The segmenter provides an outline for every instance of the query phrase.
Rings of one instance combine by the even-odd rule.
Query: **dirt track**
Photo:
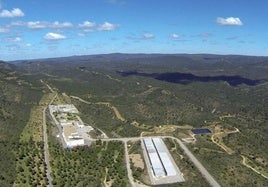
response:
[[[114,112],[117,119],[123,122],[127,121],[126,120],[120,113],[118,109],[110,103],[108,102],[100,102],[94,103],[87,101],[86,101],[83,99],[79,97],[75,96],[70,96],[71,98],[76,99],[86,104],[91,104],[104,105],[112,109]]]
[[[248,158],[244,157],[246,156],[240,155],[242,158],[242,164],[247,167],[249,168],[258,174],[259,174],[263,177],[267,179],[268,179],[268,176],[265,175],[251,166],[247,164],[247,162]]]
[[[229,134],[235,133],[239,132],[239,129],[235,128],[237,129],[233,131],[223,132],[219,132],[212,135],[211,138],[212,142],[219,146],[220,147],[229,154],[233,154],[234,152],[233,150],[225,145],[220,138],[222,138],[228,135]],[[217,137],[219,141],[217,143],[216,139]]]

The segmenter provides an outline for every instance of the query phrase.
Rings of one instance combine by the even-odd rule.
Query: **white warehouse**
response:
[[[151,138],[144,138],[143,140],[148,154],[151,166],[155,176],[158,177],[164,177],[166,175],[165,170],[163,166],[156,150]]]
[[[167,149],[165,144],[161,138],[151,138],[147,137],[149,138],[143,138],[143,142],[145,146],[145,150],[147,153],[150,164],[150,166],[149,166],[152,170],[154,177],[158,180],[168,177],[167,178],[174,181],[175,182],[184,182],[183,174],[180,171],[173,160],[173,159],[169,153],[168,149]]]
[[[168,154],[163,141],[161,140],[163,139],[157,138],[152,138],[154,144],[156,148],[161,161],[165,169],[167,177],[168,176],[173,176],[177,175],[176,169],[175,169],[174,165],[170,159],[170,156]]]

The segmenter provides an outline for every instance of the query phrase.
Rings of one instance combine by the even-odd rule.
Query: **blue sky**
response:
[[[225,54],[234,54],[268,56],[268,0],[227,0],[223,1],[209,0],[129,0],[61,0],[54,1],[50,0],[0,0],[0,59],[5,60],[28,59],[79,55],[113,53],[117,52],[126,53],[202,53]]]

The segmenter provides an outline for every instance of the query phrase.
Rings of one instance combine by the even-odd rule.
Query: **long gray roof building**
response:
[[[152,138],[154,144],[159,156],[165,170],[167,176],[173,176],[177,175],[176,169],[175,169],[174,165],[171,160],[170,157],[167,152],[168,151],[165,146],[164,141],[163,143],[162,139],[158,138]]]
[[[158,155],[157,151],[153,143],[151,138],[144,138],[143,140],[147,151],[152,168],[155,176],[158,177],[164,176],[166,175],[165,170]]]

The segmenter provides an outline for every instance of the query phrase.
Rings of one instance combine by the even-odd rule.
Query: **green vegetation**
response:
[[[102,130],[110,137],[116,137],[139,136],[140,131],[139,130],[139,129],[132,125],[127,122],[123,122],[115,118],[115,114],[114,114],[113,110],[108,107],[103,105],[91,104],[86,104],[81,102],[74,99],[73,98],[73,102],[81,113],[82,120],[94,127],[100,128]]]
[[[211,136],[203,136],[197,139],[197,143],[192,146],[192,150],[198,155],[205,167],[210,168],[219,182],[224,185],[229,186],[233,184],[237,185],[245,176],[260,185],[266,185],[266,179],[257,174],[242,164],[241,154],[251,160],[250,164],[259,168],[266,174],[268,152],[263,142],[267,142],[267,124],[268,98],[267,83],[251,86],[244,84],[234,87],[222,81],[199,82],[194,80],[188,84],[177,84],[160,81],[150,77],[133,75],[124,77],[119,75],[116,71],[131,71],[144,72],[148,74],[172,72],[190,73],[200,76],[218,76],[223,75],[230,76],[237,75],[254,80],[261,79],[267,80],[267,65],[264,61],[252,58],[215,56],[208,61],[197,55],[183,57],[166,56],[147,58],[139,58],[132,60],[104,61],[96,61],[89,63],[85,62],[69,63],[67,68],[56,71],[48,65],[47,74],[53,75],[46,78],[46,81],[61,92],[79,97],[91,103],[86,104],[75,99],[71,100],[78,108],[82,114],[82,119],[87,123],[101,129],[110,137],[139,136],[143,131],[143,135],[161,134],[160,125],[164,129],[169,125],[182,126],[189,125],[193,127],[212,126],[218,123],[224,129],[231,129],[238,128],[241,133],[234,133],[222,138],[222,142],[235,153],[229,156],[224,150],[211,141]],[[98,105],[99,102],[107,102],[116,107],[126,122],[118,120],[113,110],[105,105]],[[174,136],[181,134],[182,130],[174,128],[173,132],[162,131]],[[231,180],[232,172],[236,173],[245,172],[236,180]],[[234,164],[234,168],[223,167],[228,162]],[[222,117],[230,114],[235,117],[227,118]],[[79,66],[84,66],[83,71],[76,67]],[[185,137],[188,130],[183,130]],[[220,168],[218,163],[223,163]]]
[[[141,142],[139,141],[129,141],[128,144],[128,151],[130,159],[130,169],[131,167],[133,177],[135,181],[139,181],[146,184],[147,182],[148,184],[149,177],[147,173],[146,165],[144,159],[141,147]]]
[[[46,170],[46,166],[45,162],[44,153],[43,131],[43,109],[47,106],[54,96],[54,94],[50,93],[48,94],[44,94],[40,101],[38,106],[34,106],[31,111],[28,122],[24,128],[21,134],[19,147],[16,150],[16,158],[17,156],[16,168],[17,174],[15,184],[14,186],[47,186]]]
[[[124,143],[116,141],[108,142],[97,141],[92,143],[90,147],[87,146],[70,149],[62,149],[61,142],[54,136],[58,133],[57,131],[57,127],[48,122],[49,143],[50,159],[50,163],[52,171],[51,176],[53,180],[52,183],[55,186],[90,186],[95,187],[109,185],[114,187],[121,186],[129,186],[127,175],[125,160],[124,149]]]
[[[17,174],[15,184],[14,186],[22,187],[25,186],[46,186],[47,183],[46,174],[45,170],[46,166],[44,159],[44,153],[43,146],[44,148],[43,142],[39,142],[35,143],[31,138],[29,141],[20,143],[16,149],[16,158],[17,156],[16,168]]]
[[[171,139],[165,139],[164,141],[172,156],[183,175],[186,181],[184,183],[165,185],[160,185],[164,187],[183,186],[195,186],[202,187],[209,186],[205,178],[203,178],[201,174],[187,156],[184,152],[183,149],[180,148],[179,144],[175,141]]]
[[[242,186],[240,187],[247,186],[267,186],[268,182],[266,179],[243,165],[242,164],[242,159],[238,152],[231,155],[228,154],[222,149],[215,144],[212,144],[209,134],[204,136],[198,136],[196,144],[190,145],[189,147],[200,161],[204,164],[208,170],[222,186]],[[236,136],[236,134],[232,134],[231,136]]]
[[[59,143],[55,142],[51,142],[49,146],[50,146],[50,150],[52,173],[51,175],[53,179],[52,184],[55,186],[101,186],[108,184],[115,187],[120,186],[129,186],[126,170],[123,144],[120,142],[98,142],[94,143],[89,147],[80,147],[70,150],[64,150]]]
[[[73,103],[81,113],[81,117],[84,122],[102,130],[110,137],[123,137],[159,134],[188,137],[189,129],[180,128],[188,125],[192,127],[213,127],[218,124],[223,130],[238,128],[240,132],[214,138],[234,152],[230,154],[210,140],[212,135],[198,136],[196,144],[189,144],[190,148],[219,182],[223,186],[268,186],[266,179],[242,163],[242,156],[246,157],[246,164],[266,175],[268,163],[268,153],[266,142],[268,142],[267,129],[268,122],[267,117],[268,109],[267,58],[235,56],[201,55],[114,55],[92,57],[78,57],[71,60],[66,59],[29,61],[16,65],[12,65],[0,62],[0,186],[27,186],[45,185],[43,155],[40,124],[42,109],[47,103],[45,98],[50,98],[49,90],[45,85],[41,84],[40,79],[47,83],[61,95],[56,102],[61,103]],[[71,184],[81,179],[80,172],[85,172],[86,177],[85,181],[92,179],[95,185],[102,185],[109,181],[115,186],[124,186],[127,182],[125,167],[123,160],[123,145],[117,142],[94,144],[89,148],[85,147],[72,150],[62,150],[57,142],[50,136],[51,152],[54,159],[52,163],[54,181],[59,187],[65,178]],[[170,83],[155,79],[153,75],[170,72],[191,73],[198,77],[238,76],[253,80],[261,80],[260,84],[252,86],[241,84],[235,87],[223,81],[211,81],[205,82],[194,80],[180,84]],[[185,177],[193,180],[180,185],[207,186],[206,182],[202,183],[203,179],[179,149],[173,149],[177,143],[167,141],[173,155],[180,168],[185,172]],[[131,164],[136,179],[140,180],[143,172]],[[122,72],[133,71],[140,72],[140,75],[122,76],[118,71]],[[104,161],[106,157],[110,159],[117,155],[119,160],[110,165]],[[88,162],[93,162],[98,169],[89,171],[82,168],[89,168]],[[68,96],[78,96],[90,104],[84,103]],[[100,134],[97,129],[94,136],[99,138]],[[27,164],[29,159],[34,159],[33,163]],[[119,176],[114,174],[120,169]],[[117,117],[116,110],[122,118]],[[50,135],[56,133],[51,130]]]
[[[19,73],[14,71],[12,66],[7,65],[3,68],[0,63],[0,137],[0,186],[6,187],[13,186],[14,182],[20,186],[35,186],[44,184],[43,171],[38,169],[44,167],[42,160],[43,158],[42,153],[42,142],[33,143],[31,138],[26,142],[20,142],[20,137],[23,130],[29,120],[30,113],[32,108],[38,105],[38,103],[43,94],[42,91],[42,85],[38,81],[32,80],[29,82],[22,77]]]

